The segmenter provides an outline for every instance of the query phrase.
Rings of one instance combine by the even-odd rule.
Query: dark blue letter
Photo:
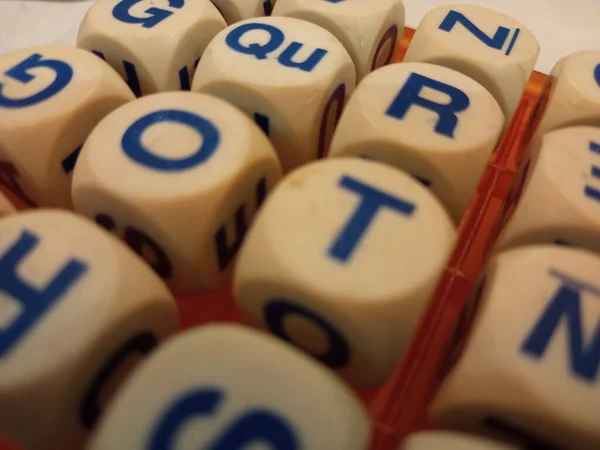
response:
[[[32,69],[46,68],[51,70],[55,73],[55,77],[51,84],[41,91],[28,97],[19,99],[13,99],[5,96],[2,92],[4,85],[0,82],[0,108],[21,108],[31,106],[42,102],[52,97],[64,89],[71,82],[73,75],[73,70],[70,65],[62,61],[49,59],[44,61],[42,55],[37,53],[32,55],[7,71],[4,75],[22,83],[27,84],[35,79],[35,76],[31,74]]]
[[[124,134],[122,140],[122,147],[125,153],[133,160],[140,164],[153,169],[168,172],[187,170],[203,163],[210,158],[219,145],[220,139],[220,134],[217,128],[208,120],[198,115],[182,110],[160,110],[148,114],[139,119],[130,126]],[[202,146],[192,155],[186,158],[178,159],[171,159],[160,156],[154,154],[142,144],[142,135],[149,127],[162,122],[174,122],[189,126],[202,135],[203,139]]]
[[[327,321],[309,309],[300,306],[286,299],[277,298],[270,301],[266,304],[264,311],[265,322],[273,334],[290,343],[297,346],[297,343],[291,340],[285,329],[285,322],[287,318],[294,315],[303,317],[309,320],[316,325],[327,335],[329,342],[329,351],[322,355],[312,355],[318,360],[330,367],[335,369],[343,367],[347,365],[350,359],[350,352],[349,347],[343,335],[338,331]]]
[[[33,284],[29,284],[20,279],[18,272],[18,268],[28,254],[38,245],[39,239],[36,235],[28,231],[23,231],[17,242],[0,257],[0,290],[16,301],[21,304],[22,312],[6,331],[0,333],[0,359],[11,351],[14,347],[42,317],[57,302],[75,285],[87,270],[87,266],[82,262],[76,259],[70,259],[43,289],[39,289]]]
[[[586,291],[595,296],[600,297],[600,288],[576,280],[571,277],[556,270],[552,269],[549,276],[557,278],[563,283],[552,298],[535,326],[523,344],[522,351],[534,359],[542,359],[553,337],[563,322],[568,332],[568,348],[571,370],[577,376],[587,382],[595,382],[600,364],[600,322],[594,329],[588,346],[584,349],[584,337],[581,314],[581,293]]]
[[[360,196],[361,202],[351,218],[342,230],[329,250],[329,255],[333,258],[338,260],[344,263],[348,261],[356,247],[375,218],[381,208],[387,208],[403,215],[409,217],[414,213],[415,205],[390,195],[349,176],[343,176],[340,182],[340,186],[345,189],[349,190]]]
[[[306,72],[311,72],[318,65],[328,52],[324,49],[318,48],[313,51],[309,57],[302,62],[294,62],[292,59],[304,45],[294,41],[282,52],[278,58],[279,63],[287,67],[299,69]]]
[[[246,23],[235,28],[226,36],[226,44],[234,50],[240,53],[252,55],[258,59],[266,59],[269,54],[281,46],[285,38],[283,32],[277,28],[271,25],[260,23]],[[245,34],[256,30],[262,30],[268,32],[270,36],[269,40],[264,46],[257,43],[253,43],[247,46],[243,46],[240,41]]]
[[[451,32],[457,23],[461,24],[479,40],[487,46],[500,51],[504,46],[509,36],[511,30],[508,28],[500,26],[493,37],[490,37],[483,32],[461,13],[454,10],[451,10],[442,22],[438,28],[443,31]],[[507,51],[506,55],[510,54],[515,44],[520,33],[520,29],[516,29],[515,33]]]
[[[265,410],[257,409],[249,411],[242,415],[216,439],[203,448],[207,450],[224,450],[241,449],[255,443],[263,443],[273,450],[300,450],[298,440],[290,423],[275,413]],[[222,390],[204,388],[192,392],[177,400],[168,410],[159,423],[150,441],[149,450],[169,450],[173,448],[177,433],[186,422],[194,418],[212,416],[216,413],[225,396]]]
[[[142,18],[133,16],[128,12],[132,7],[144,0],[123,0],[113,8],[113,17],[122,22],[134,24],[140,24],[146,28],[151,28],[164,20],[174,13],[171,11],[152,7],[144,11],[150,16]],[[184,4],[184,0],[169,0],[169,6],[178,9],[182,8]]]
[[[437,113],[439,117],[435,127],[435,132],[450,138],[454,138],[454,132],[458,123],[458,118],[457,114],[468,109],[470,105],[470,99],[464,92],[455,87],[416,73],[412,73],[386,112],[386,114],[402,121],[412,106],[419,106]],[[450,102],[446,104],[437,103],[420,96],[421,92],[425,87],[444,93],[450,97]]]

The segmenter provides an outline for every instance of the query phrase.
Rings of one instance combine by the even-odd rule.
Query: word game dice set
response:
[[[1,449],[180,450],[437,450],[600,449],[600,328],[600,49],[577,53],[560,60],[548,78],[533,71],[540,49],[535,36],[514,19],[477,6],[451,5],[430,11],[415,31],[404,28],[405,10],[401,0],[95,0],[82,23],[75,46],[43,45],[0,54],[0,433],[14,444],[0,443]]]

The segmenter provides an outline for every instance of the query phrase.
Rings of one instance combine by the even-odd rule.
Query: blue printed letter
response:
[[[290,423],[278,415],[267,410],[255,409],[241,415],[217,438],[201,448],[213,450],[226,450],[247,448],[254,444],[264,444],[271,450],[299,450],[300,448],[297,438]],[[214,388],[210,389],[206,388],[193,391],[178,399],[167,411],[156,428],[150,441],[149,450],[162,450],[174,448],[174,443],[178,433],[185,423],[195,418],[215,416],[224,399],[225,393],[220,389]]]
[[[61,91],[69,84],[73,77],[73,70],[70,65],[62,61],[50,59],[44,60],[42,55],[37,53],[32,55],[7,71],[4,75],[24,84],[27,84],[36,79],[30,72],[34,69],[44,68],[51,70],[55,73],[55,77],[48,87],[37,93],[25,98],[15,99],[7,97],[3,94],[4,84],[0,82],[0,108],[21,108],[31,106],[42,102],[52,97]]]
[[[435,127],[435,132],[450,138],[454,138],[454,132],[458,123],[458,113],[467,110],[470,104],[470,99],[464,92],[455,87],[416,73],[412,73],[386,112],[386,114],[402,121],[412,106],[418,106],[435,112],[439,117]],[[447,104],[436,103],[421,96],[422,88],[429,88],[444,93],[450,97],[450,102]]]
[[[500,26],[493,37],[488,36],[483,32],[461,13],[454,10],[451,10],[442,22],[438,28],[443,31],[451,32],[457,23],[461,24],[480,41],[489,47],[500,51],[504,46],[510,34],[511,30],[508,28]],[[510,55],[520,33],[520,29],[516,29],[511,42],[506,52],[506,55]]]
[[[74,259],[68,261],[44,288],[40,289],[33,284],[27,283],[20,279],[18,272],[19,266],[27,255],[38,245],[39,239],[36,235],[28,231],[23,231],[18,239],[0,258],[0,291],[21,304],[22,313],[18,316],[5,332],[0,332],[0,358],[2,358],[12,350],[44,314],[48,310],[66,294],[78,281],[87,269],[86,265],[81,261]]]
[[[415,205],[381,191],[358,180],[349,176],[343,176],[340,182],[340,186],[345,189],[349,190],[358,195],[361,199],[360,203],[354,214],[342,230],[329,250],[329,255],[333,258],[345,263],[349,260],[353,252],[367,231],[368,227],[372,224],[380,209],[387,208],[405,216],[410,216],[414,213]]]
[[[164,20],[173,14],[172,11],[151,7],[145,11],[149,16],[141,18],[133,16],[128,12],[132,7],[144,0],[123,0],[113,8],[113,17],[122,22],[133,24],[140,24],[146,28],[151,28]],[[184,0],[169,0],[169,6],[178,9],[182,8],[184,4]]]
[[[138,163],[153,169],[168,172],[181,171],[186,170],[201,164],[210,158],[217,148],[220,141],[220,134],[217,128],[208,120],[198,115],[182,110],[160,110],[148,114],[139,119],[130,126],[124,134],[122,140],[122,148],[127,156]],[[203,136],[202,146],[192,155],[186,158],[178,159],[172,159],[159,156],[153,153],[142,144],[142,135],[149,127],[162,122],[174,122],[186,125],[195,130]]]
[[[529,356],[536,359],[541,359],[544,355],[553,338],[563,323],[567,332],[570,367],[574,375],[585,381],[592,383],[596,380],[600,363],[600,322],[597,322],[596,326],[591,335],[590,343],[586,346],[584,342],[584,332],[582,324],[582,315],[581,294],[585,292],[600,298],[600,288],[579,281],[552,268],[549,275],[560,280],[563,283],[551,299],[543,313],[523,344],[522,351]],[[596,301],[600,301],[597,297]]]
[[[266,59],[269,54],[279,48],[283,43],[285,38],[283,32],[277,28],[271,25],[262,23],[246,23],[235,28],[226,36],[226,44],[234,50],[240,53],[252,55],[258,59]],[[258,43],[253,43],[247,46],[241,44],[241,40],[245,34],[257,30],[261,30],[265,31],[269,34],[269,38],[268,42],[262,45]]]

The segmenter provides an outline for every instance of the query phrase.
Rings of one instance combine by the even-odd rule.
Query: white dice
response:
[[[3,216],[13,213],[17,210],[14,206],[2,192],[0,189],[0,218]]]
[[[461,355],[438,391],[430,410],[433,425],[445,428],[478,431],[508,439],[526,448],[553,448],[596,449],[600,447],[600,432],[597,419],[600,414],[600,334],[600,257],[590,252],[554,246],[531,246],[502,253],[493,259],[485,275],[485,280],[480,296],[475,298],[480,305]]]
[[[241,112],[220,99],[203,94],[174,92],[152,95],[132,102],[105,118],[92,133],[83,148],[73,181],[73,198],[76,210],[123,238],[134,250],[144,257],[175,292],[189,294],[215,289],[226,281],[231,266],[253,215],[282,174],[274,149],[259,128]]]
[[[434,196],[408,175],[379,163],[340,158],[310,164],[293,172],[280,183],[261,211],[242,248],[234,279],[234,296],[244,319],[251,324],[265,329],[303,349],[356,385],[371,387],[385,382],[398,362],[433,291],[452,250],[456,234],[450,218]]]
[[[114,390],[126,374],[165,337],[174,332],[177,326],[177,312],[174,300],[164,284],[142,261],[119,241],[86,220],[71,213],[54,210],[41,210],[13,215],[0,219],[0,405],[0,432],[26,448],[37,450],[70,449],[80,448],[85,437],[102,413]]]
[[[371,431],[368,417],[353,394],[331,374],[295,350],[259,332],[236,325],[212,325],[184,333],[166,343],[134,376],[116,399],[89,446],[89,450],[113,450],[119,448],[135,450],[176,448],[182,450],[209,449],[326,449],[367,450]]]
[[[560,60],[553,69],[550,75],[551,87],[545,110],[537,127],[536,133],[541,134],[562,127],[580,125],[587,125],[600,126],[600,51],[585,51],[570,55]]]
[[[499,239],[496,247],[500,250],[523,245],[542,243],[551,243],[577,246],[600,252],[600,128],[584,127],[571,127],[550,132],[544,135],[539,145],[532,149],[531,159],[525,164],[524,185],[515,187],[517,193],[522,188],[521,196]]]
[[[96,0],[91,6],[80,27],[77,39],[77,46],[91,51],[109,63],[126,81],[137,97],[153,93],[166,91],[189,90],[195,72],[195,68],[205,48],[213,37],[227,26],[225,21],[215,6],[208,0]]]
[[[457,224],[465,212],[490,156],[497,144],[504,126],[504,116],[494,97],[476,82],[458,72],[443,67],[420,63],[402,63],[383,68],[365,78],[349,101],[334,135],[330,151],[330,157],[354,156],[383,162],[407,171],[420,180],[440,199]]]
[[[506,444],[470,435],[446,431],[427,431],[413,434],[406,438],[398,450],[517,450],[517,448]]]
[[[217,8],[229,25],[244,20],[264,16],[270,16],[273,10],[276,0],[211,0],[212,2]]]
[[[135,98],[128,87],[109,66],[90,53],[73,47],[51,45],[13,51],[0,56],[0,183],[27,206],[50,206],[72,208],[70,192],[71,188],[72,173],[81,147],[93,128],[107,113]]]
[[[396,52],[397,43],[403,34],[405,15],[404,6],[402,0],[279,0],[273,11],[273,16],[293,17],[311,22],[326,29],[339,39],[351,56],[356,69],[357,82],[376,69],[392,62]]]
[[[240,108],[262,128],[277,150],[284,172],[323,156],[327,153],[332,134],[343,109],[347,97],[353,92],[355,84],[355,72],[351,58],[340,42],[329,32],[311,23],[296,19],[281,17],[271,17],[245,21],[231,26],[221,33],[211,42],[198,66],[192,89],[217,96]]]
[[[532,33],[519,22],[500,13],[481,7],[469,5],[454,5],[439,7],[429,12],[423,19],[416,31],[404,59],[407,62],[426,62],[442,65],[461,72],[479,82],[495,97],[509,121],[516,109],[525,87],[533,71],[540,49],[538,42]]]

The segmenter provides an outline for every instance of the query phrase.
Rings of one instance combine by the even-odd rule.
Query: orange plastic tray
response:
[[[522,165],[531,131],[535,128],[538,106],[543,106],[549,80],[547,76],[536,72],[532,76],[515,115],[502,141],[492,155],[468,210],[460,224],[458,241],[449,263],[404,358],[387,384],[378,389],[357,391],[371,413],[375,431],[370,450],[395,450],[403,437],[414,431],[428,428],[427,407],[451,361],[451,356],[467,330],[469,321],[467,305],[475,284],[488,258],[501,228],[517,199],[521,188],[517,176]],[[240,317],[235,309],[229,285],[217,292],[199,297],[181,297],[177,299],[181,315],[181,328],[185,329],[210,322],[241,322]],[[405,29],[395,61],[401,62],[414,33],[413,29]],[[12,446],[0,440],[0,450],[17,450],[17,446]],[[16,198],[7,193],[11,201]]]

